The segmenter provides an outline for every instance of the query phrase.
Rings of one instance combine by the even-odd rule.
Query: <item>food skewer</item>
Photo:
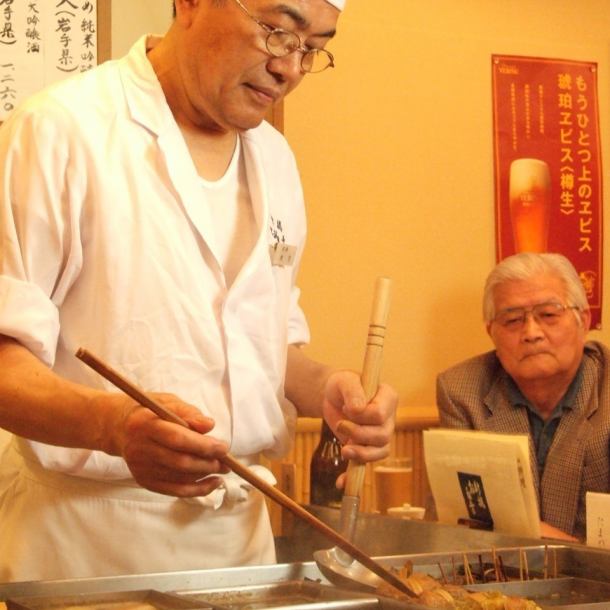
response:
[[[548,545],[544,544],[544,552],[543,573],[543,579],[547,580],[548,576]]]
[[[494,574],[496,578],[496,582],[500,582],[500,573],[498,569],[498,558],[496,554],[496,547],[491,547],[491,558],[494,565]]]
[[[519,580],[523,582],[523,557],[522,550],[523,549],[519,548]]]
[[[508,582],[508,578],[503,564],[502,556],[498,554],[498,563],[499,561],[501,580],[504,582]]]
[[[479,570],[479,577],[481,582],[484,583],[485,581],[485,568],[482,556],[482,554],[478,554]]]
[[[442,581],[443,584],[447,584],[447,582],[448,582],[441,563],[439,561],[438,564],[437,563],[441,575]]]
[[[466,554],[464,554],[463,557],[463,561],[464,571],[466,582],[467,585],[472,584],[474,584],[474,581],[470,567]]]
[[[520,562],[520,580],[529,580],[529,571],[528,567],[527,554],[525,549],[520,548],[519,552]]]
[[[370,557],[337,532],[286,495],[259,477],[228,453],[220,460],[234,472],[271,499],[289,510],[298,517],[327,537],[346,553],[400,591],[412,596],[412,592],[401,580]],[[188,423],[176,414],[166,408],[161,404],[148,396],[141,390],[95,356],[83,348],[79,348],[75,356],[143,406],[150,409],[160,418],[188,428]]]

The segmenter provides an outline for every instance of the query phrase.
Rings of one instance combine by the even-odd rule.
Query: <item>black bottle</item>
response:
[[[347,469],[348,461],[341,457],[341,444],[325,421],[323,419],[320,442],[312,455],[310,467],[310,504],[340,508],[344,490],[336,489],[336,479]]]

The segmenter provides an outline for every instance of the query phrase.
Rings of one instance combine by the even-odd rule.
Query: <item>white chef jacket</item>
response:
[[[58,84],[36,95],[13,112],[0,131],[0,333],[16,338],[61,376],[94,387],[117,390],[73,356],[79,347],[87,348],[147,391],[174,392],[216,420],[213,434],[229,443],[232,454],[251,463],[260,451],[275,457],[287,451],[296,414],[283,391],[287,344],[308,342],[308,328],[299,307],[295,279],[305,239],[305,218],[302,191],[295,160],[284,138],[266,122],[241,135],[250,194],[259,233],[254,249],[229,290],[217,257],[213,222],[202,193],[197,172],[153,70],[146,57],[147,38],[142,38],[125,57]],[[20,439],[17,452],[46,471],[101,481],[129,482],[131,476],[123,459],[97,451],[54,447]],[[296,247],[294,263],[282,266],[271,263],[270,247],[278,243]]]

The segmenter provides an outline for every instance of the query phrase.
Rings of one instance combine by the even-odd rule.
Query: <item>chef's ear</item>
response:
[[[182,21],[187,18],[188,22],[192,21],[193,16],[199,4],[199,0],[174,0],[174,7],[176,19]]]

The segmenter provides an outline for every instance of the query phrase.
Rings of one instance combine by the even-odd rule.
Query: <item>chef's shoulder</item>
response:
[[[296,160],[293,152],[283,134],[268,122],[264,120],[257,127],[247,130],[242,136],[247,145],[254,147],[265,165],[271,164],[274,173],[278,173],[282,170],[288,170],[292,172],[297,172]]]
[[[14,134],[19,133],[24,137],[29,134],[37,138],[49,138],[57,145],[57,139],[79,130],[85,133],[92,130],[98,122],[95,117],[99,119],[112,113],[111,106],[107,101],[118,97],[120,83],[117,74],[113,79],[111,61],[95,69],[78,74],[46,86],[28,97],[13,110],[2,127]]]

